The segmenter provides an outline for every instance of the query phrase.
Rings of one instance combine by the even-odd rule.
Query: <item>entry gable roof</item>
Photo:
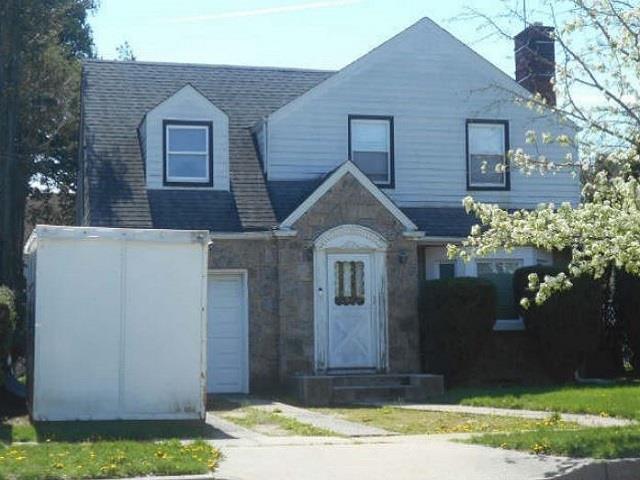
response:
[[[280,223],[280,229],[287,230],[292,229],[294,224],[308,211],[341,179],[347,174],[350,174],[368,191],[405,227],[407,231],[415,231],[419,229],[414,222],[398,208],[392,200],[385,194],[353,163],[348,160],[326,177],[324,181],[290,214]]]

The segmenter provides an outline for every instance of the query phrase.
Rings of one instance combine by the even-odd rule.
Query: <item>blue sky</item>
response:
[[[125,41],[129,42],[138,60],[247,65],[282,66],[328,69],[338,69],[354,60],[424,16],[430,17],[509,74],[513,74],[512,43],[499,38],[486,39],[487,31],[477,31],[478,22],[454,20],[469,6],[493,16],[504,10],[501,0],[183,0],[179,2],[160,0],[102,0],[99,11],[90,19],[99,56],[107,59],[116,57],[116,47]],[[540,0],[528,0],[528,8],[533,11]]]

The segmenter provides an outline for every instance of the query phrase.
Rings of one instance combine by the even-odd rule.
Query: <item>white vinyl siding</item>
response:
[[[468,186],[473,187],[492,187],[503,188],[507,186],[505,169],[507,148],[506,125],[502,123],[494,123],[476,121],[467,123],[468,155]]]
[[[210,181],[210,174],[209,167],[210,159],[209,142],[210,130],[209,126],[199,125],[185,125],[167,124],[165,133],[166,143],[165,173],[167,182],[206,183]]]
[[[351,161],[357,165],[374,183],[381,185],[387,185],[391,183],[391,119],[376,119],[350,118],[350,125],[351,137],[350,154]]]
[[[516,83],[436,25],[424,20],[384,44],[275,113],[268,118],[268,179],[273,180],[311,180],[327,174],[345,161],[349,154],[348,130],[345,126],[350,115],[389,115],[394,119],[394,188],[385,190],[389,197],[402,207],[439,206],[459,207],[467,192],[465,129],[467,119],[495,118],[509,120],[509,145],[535,154],[535,148],[525,143],[526,131],[532,129],[540,132],[571,133],[568,125],[562,125],[553,118],[514,103],[508,91],[520,89]],[[534,207],[541,202],[579,202],[580,183],[567,172],[546,176],[526,176],[515,170],[510,177],[511,190],[473,192],[477,201],[495,202],[507,208]],[[550,158],[563,158],[568,151],[555,145],[542,145],[540,153]]]

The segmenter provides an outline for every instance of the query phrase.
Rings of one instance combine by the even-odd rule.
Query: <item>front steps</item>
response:
[[[293,377],[292,382],[295,395],[302,404],[318,406],[354,403],[379,400],[388,401],[422,401],[430,397],[444,394],[444,383],[442,375],[418,374],[346,374],[344,375],[302,375]]]

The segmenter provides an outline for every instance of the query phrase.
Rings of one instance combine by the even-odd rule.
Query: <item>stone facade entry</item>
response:
[[[370,229],[357,225],[342,225],[326,231],[316,240],[314,248],[314,264],[315,307],[314,318],[316,371],[329,373],[356,370],[362,371],[381,372],[387,370],[387,320],[386,257],[387,243],[382,236]]]

